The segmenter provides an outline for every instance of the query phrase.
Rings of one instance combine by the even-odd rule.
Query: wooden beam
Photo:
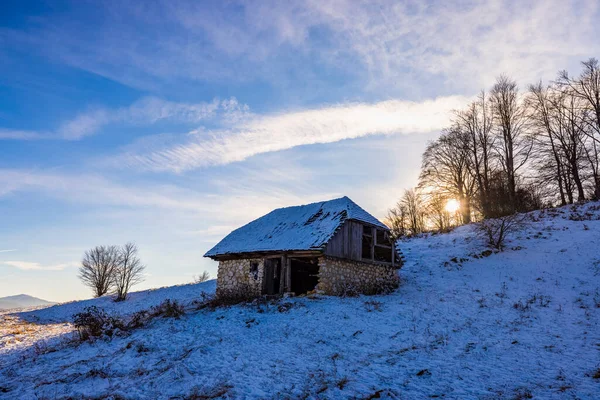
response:
[[[375,262],[373,261],[375,261],[374,255],[375,257],[375,251],[376,233],[376,229],[377,228],[373,227],[371,229],[372,238],[371,243],[371,261]]]
[[[278,252],[256,252],[240,253],[217,256],[211,258],[217,261],[248,259],[275,258],[280,258],[284,254],[283,250]],[[296,257],[317,257],[323,255],[323,251],[319,250],[303,250],[299,251],[290,251],[284,253]]]
[[[286,281],[285,276],[286,278],[286,271],[287,257],[285,254],[281,256],[280,267],[281,265],[280,272],[280,277],[279,293],[283,295],[286,291]]]
[[[283,257],[285,257],[285,261],[286,269],[285,267],[286,275],[286,292],[291,292],[291,262],[290,258],[286,256]]]

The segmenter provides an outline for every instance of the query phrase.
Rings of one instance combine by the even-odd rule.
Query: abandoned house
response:
[[[328,294],[338,295],[352,291],[360,293],[375,293],[384,289],[395,288],[398,284],[397,266],[399,265],[394,243],[391,239],[389,229],[347,197],[327,201],[277,209],[232,232],[204,255],[218,261],[217,294],[235,296],[241,293],[256,295],[294,294],[299,295],[315,290]]]

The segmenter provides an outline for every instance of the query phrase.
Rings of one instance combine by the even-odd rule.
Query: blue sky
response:
[[[580,61],[600,54],[600,6],[596,0],[564,1],[386,1],[364,2],[354,0],[153,2],[86,1],[9,1],[0,4],[0,297],[23,292],[56,301],[89,297],[90,292],[77,281],[77,265],[84,251],[95,245],[135,241],[147,266],[147,279],[139,288],[185,283],[206,269],[215,277],[217,263],[201,258],[205,251],[233,229],[277,207],[305,203],[347,195],[381,219],[405,189],[416,183],[422,149],[447,123],[451,110],[464,106],[479,90],[489,87],[500,73],[511,74],[523,88],[540,79],[551,80],[561,68],[576,72]]]

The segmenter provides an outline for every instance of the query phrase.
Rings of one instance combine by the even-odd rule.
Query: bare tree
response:
[[[195,276],[194,277],[194,282],[196,283],[200,283],[208,281],[210,278],[210,273],[209,275],[208,271],[203,271],[202,274]]]
[[[500,145],[498,152],[499,157],[506,176],[510,207],[513,212],[517,210],[517,174],[519,169],[524,166],[529,157],[533,143],[527,135],[525,127],[526,121],[525,109],[520,101],[516,82],[503,75],[498,78],[491,92],[491,104]]]
[[[113,281],[116,297],[115,301],[121,301],[125,300],[131,287],[143,281],[143,274],[145,267],[141,262],[138,256],[138,247],[133,243],[130,242],[118,249],[118,262],[113,274]]]
[[[578,201],[585,201],[585,196],[581,173],[582,165],[582,160],[585,153],[585,144],[586,133],[582,122],[585,117],[581,113],[580,101],[570,93],[566,92],[561,95],[555,107],[559,111],[561,126],[560,135],[558,136],[569,170],[577,191]]]
[[[574,190],[577,196],[577,201],[585,201],[586,162],[591,167],[593,176],[597,168],[597,154],[594,150],[596,142],[589,140],[589,127],[585,122],[588,113],[582,100],[566,85],[554,85],[543,89],[541,83],[530,87],[530,94],[528,101],[532,126],[535,130],[536,140],[534,151],[534,157],[538,159],[551,151],[553,160],[550,162],[556,167],[555,175],[562,204],[574,202]],[[550,159],[537,165],[537,170],[545,170]]]
[[[582,62],[583,68],[583,72],[576,78],[572,78],[567,71],[560,72],[557,82],[560,85],[568,88],[572,95],[582,101],[586,112],[585,125],[591,129],[584,129],[591,142],[585,149],[592,171],[592,175],[594,186],[594,198],[600,198],[600,173],[599,169],[600,161],[600,74],[600,65],[597,59],[591,57],[589,60]]]
[[[476,185],[476,192],[478,199],[479,210],[485,218],[490,217],[491,213],[490,196],[490,187],[491,175],[493,171],[493,150],[495,142],[495,138],[492,133],[493,125],[493,121],[490,101],[485,92],[486,91],[482,91],[477,100],[471,103],[466,110],[458,111],[455,112],[455,123],[467,136],[468,141],[466,145],[470,154],[470,171],[474,178]]]
[[[79,278],[83,283],[94,291],[94,296],[99,297],[105,295],[112,288],[113,282],[114,274],[119,262],[119,249],[115,246],[98,246],[85,252],[79,271]]]
[[[559,115],[555,106],[557,101],[553,101],[554,92],[551,87],[543,87],[541,81],[538,84],[530,86],[530,94],[527,99],[528,108],[531,116],[532,123],[532,127],[535,131],[535,142],[537,150],[534,155],[538,161],[537,165],[537,169],[542,182],[556,182],[560,199],[561,205],[567,204],[566,195],[566,189],[564,181],[564,172],[565,168],[558,138],[561,131],[561,127]]]
[[[425,192],[435,192],[448,198],[454,198],[459,201],[462,223],[471,223],[471,201],[473,196],[475,185],[470,169],[470,152],[469,148],[470,138],[456,125],[446,131],[436,140],[429,143],[423,155],[422,167],[418,186]]]
[[[422,199],[415,189],[405,190],[405,191],[399,203],[402,208],[406,211],[407,223],[407,234],[413,235],[421,233],[425,230],[424,216]]]
[[[407,216],[407,212],[404,206],[398,201],[395,207],[388,210],[385,220],[386,225],[390,228],[392,238],[395,240],[402,237],[407,236],[408,230]]]
[[[448,229],[452,225],[452,221],[456,215],[453,215],[447,211],[448,198],[436,191],[433,191],[424,195],[424,207],[426,216],[435,229],[442,232]]]

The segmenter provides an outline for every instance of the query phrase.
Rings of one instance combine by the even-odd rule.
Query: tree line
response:
[[[490,90],[482,90],[475,100],[463,109],[454,111],[451,121],[438,138],[428,143],[423,155],[418,185],[405,191],[396,205],[388,211],[387,220],[395,237],[412,235],[431,230],[443,230],[472,221],[505,216],[549,206],[564,205],[591,199],[600,199],[600,66],[597,59],[592,58],[581,63],[582,67],[578,75],[572,76],[566,71],[559,72],[555,80],[546,85],[540,82],[528,86],[525,91],[520,91],[515,80],[505,75],[499,76]],[[451,199],[456,202],[456,207],[449,207]]]

